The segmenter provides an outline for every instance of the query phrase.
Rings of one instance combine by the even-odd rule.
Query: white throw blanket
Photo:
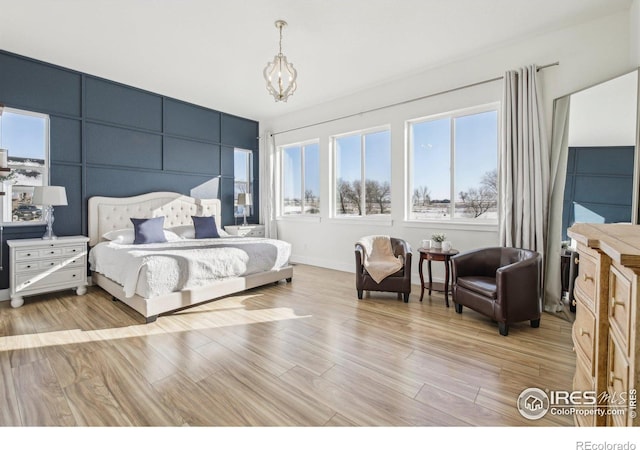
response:
[[[394,255],[390,237],[383,235],[374,235],[361,238],[358,242],[364,249],[364,261],[363,265],[372,278],[376,283],[380,283],[384,278],[397,272],[403,267],[403,262],[401,258]]]

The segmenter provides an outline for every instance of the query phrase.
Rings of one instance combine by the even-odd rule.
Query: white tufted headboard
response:
[[[96,196],[89,199],[88,209],[89,245],[93,246],[100,242],[104,233],[113,230],[127,228],[134,228],[130,218],[149,218],[161,216],[165,216],[164,228],[180,225],[187,225],[192,224],[191,216],[215,216],[217,225],[221,226],[221,205],[219,199],[199,199],[172,192],[154,192],[130,197],[106,197]]]

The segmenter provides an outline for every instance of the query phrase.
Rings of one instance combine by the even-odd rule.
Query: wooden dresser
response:
[[[575,416],[576,424],[587,426],[639,426],[634,396],[640,376],[640,335],[637,331],[640,294],[638,278],[640,274],[640,225],[616,224],[576,224],[568,230],[568,236],[576,240],[579,257],[578,276],[575,282],[576,316],[573,328],[573,339],[576,355],[576,371],[574,377],[574,391],[597,391],[601,411],[623,409],[622,414],[597,416],[580,414]]]

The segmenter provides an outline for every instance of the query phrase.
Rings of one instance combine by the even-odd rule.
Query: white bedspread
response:
[[[220,279],[242,276],[287,266],[291,252],[291,244],[278,240],[263,238],[239,237],[225,237],[217,239],[188,239],[158,244],[124,245],[111,242],[101,242],[90,250],[89,259],[91,270],[102,274],[123,286],[126,296],[130,297],[137,294],[145,298],[150,298],[181,290],[203,286]]]

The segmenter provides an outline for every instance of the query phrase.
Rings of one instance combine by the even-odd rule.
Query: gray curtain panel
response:
[[[501,193],[503,197],[500,220],[500,241],[503,246],[516,247],[534,250],[545,256],[548,221],[550,188],[550,164],[547,137],[544,126],[540,87],[537,82],[537,67],[533,65],[514,71],[507,71],[505,75],[504,90],[503,138],[500,165]]]

